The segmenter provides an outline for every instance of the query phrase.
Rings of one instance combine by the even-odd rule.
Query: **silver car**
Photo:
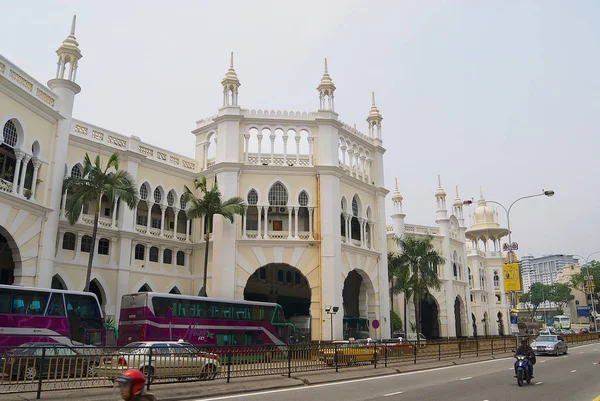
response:
[[[545,354],[552,354],[557,356],[561,354],[567,354],[568,350],[568,346],[566,341],[559,335],[539,335],[531,345],[536,355]]]

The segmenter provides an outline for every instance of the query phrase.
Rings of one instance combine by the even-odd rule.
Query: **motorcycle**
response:
[[[515,364],[517,380],[518,387],[523,387],[523,382],[525,381],[529,384],[531,381],[531,372],[529,364],[529,357],[525,355],[515,355],[516,360]]]

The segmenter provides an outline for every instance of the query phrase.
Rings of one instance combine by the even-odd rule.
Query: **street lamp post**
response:
[[[600,251],[597,251],[590,254],[589,254],[587,258],[585,258],[581,255],[574,254],[573,256],[581,257],[581,258],[585,260],[585,262],[584,266],[585,266],[587,271],[587,275],[584,280],[589,282],[589,281],[593,282],[593,277],[590,277],[589,265],[589,261],[590,257],[596,254],[600,253]],[[593,297],[593,292],[591,286],[589,286],[590,290],[590,300],[592,304],[592,315],[594,319],[594,328],[597,329],[596,311],[594,298]],[[584,290],[585,288],[585,282],[584,284]]]
[[[340,307],[334,306],[326,306],[325,308],[325,312],[329,315],[330,319],[331,341],[333,341],[333,316],[338,312],[339,308]]]
[[[509,263],[512,264],[513,262],[513,251],[518,249],[518,246],[513,246],[511,234],[510,217],[510,212],[513,206],[518,202],[525,199],[543,196],[551,197],[556,193],[552,190],[542,190],[542,192],[537,194],[521,197],[513,201],[507,209],[501,202],[487,200],[486,202],[496,204],[502,207],[506,213],[507,218],[508,240],[508,245],[505,249],[507,250],[508,254]],[[514,306],[516,309],[516,292],[511,290],[511,305],[510,310]],[[467,206],[471,205],[473,202],[472,198],[471,200],[466,200],[462,203]],[[519,270],[519,277],[521,275]]]

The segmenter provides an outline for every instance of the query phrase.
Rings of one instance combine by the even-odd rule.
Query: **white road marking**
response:
[[[223,400],[236,399],[261,395],[280,393],[313,389],[315,388],[335,386],[368,381],[389,379],[394,377],[424,374],[445,370],[468,366],[497,362],[505,363],[507,359],[512,358],[512,356],[508,356],[502,358],[471,363],[460,365],[447,366],[426,370],[407,372],[389,375],[380,376],[336,382],[327,383],[305,386],[304,385],[281,389],[245,393],[234,395],[224,396],[209,398],[200,398],[192,401],[218,401]],[[580,347],[592,346],[597,344],[588,344],[586,345],[581,345]],[[542,384],[542,382],[538,382],[534,384]]]
[[[580,354],[584,354],[584,352],[580,352]]]
[[[546,360],[542,360],[542,361],[539,362],[542,363],[546,362]]]
[[[402,394],[402,391],[397,391],[399,392],[388,393],[390,394],[385,394],[384,397],[392,396],[395,395]]]
[[[574,373],[578,370],[572,370],[571,373]]]
[[[543,383],[544,382],[539,381],[541,382],[537,382],[533,384],[535,385],[539,385]]]
[[[459,379],[462,380],[460,381],[472,379],[472,377],[466,377],[464,378]]]

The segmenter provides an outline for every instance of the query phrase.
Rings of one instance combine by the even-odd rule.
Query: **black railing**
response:
[[[185,352],[178,348],[74,348],[0,348],[0,394],[11,393],[36,392],[39,399],[43,391],[112,386],[114,378],[121,372],[130,368],[140,369],[146,375],[148,388],[158,384],[179,381],[201,381],[222,379],[228,382],[237,378],[266,375],[277,375],[290,377],[294,373],[322,370],[336,370],[358,366],[386,367],[401,364],[415,364],[420,361],[452,359],[506,353],[518,346],[518,339],[514,337],[495,337],[428,341],[421,343],[391,342],[359,343],[328,343],[282,346],[229,346],[212,348],[209,352],[201,350]],[[598,340],[597,333],[563,336],[570,344]]]

